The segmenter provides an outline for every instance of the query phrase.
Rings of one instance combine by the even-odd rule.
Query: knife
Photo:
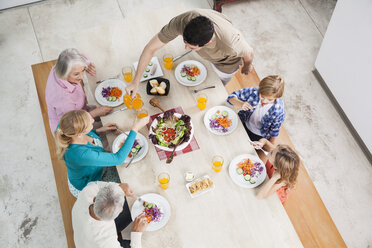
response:
[[[132,163],[133,159],[137,156],[139,152],[142,148],[141,146],[137,151],[136,154],[134,154],[132,158],[131,158],[129,162],[126,166],[125,168],[129,168],[127,167]]]
[[[126,107],[124,107],[120,109],[112,112],[108,114],[113,114],[118,112],[123,111],[129,108]]]
[[[191,50],[189,50],[187,51],[181,55],[177,56],[173,59],[173,63],[174,62],[184,56],[193,51]]]

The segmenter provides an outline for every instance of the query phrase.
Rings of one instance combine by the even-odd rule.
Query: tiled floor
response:
[[[121,0],[57,0],[43,2],[0,12],[0,27],[0,73],[2,80],[0,91],[1,130],[0,175],[0,247],[66,247],[64,232],[46,140],[30,65],[56,58],[62,49],[73,46],[73,33],[91,27],[117,21],[131,15],[140,15],[146,13],[154,1],[148,0],[127,1]],[[255,50],[255,67],[260,77],[271,74],[282,74],[286,81],[286,90],[284,98],[287,110],[286,128],[297,149],[302,156],[306,167],[341,234],[349,247],[367,247],[372,244],[372,210],[372,194],[369,181],[372,176],[372,168],[357,145],[315,78],[312,73],[314,62],[336,1],[296,0],[249,0],[224,5],[223,11],[243,33]],[[157,2],[156,9],[182,2],[190,9],[198,7],[209,8],[208,1],[162,0]]]

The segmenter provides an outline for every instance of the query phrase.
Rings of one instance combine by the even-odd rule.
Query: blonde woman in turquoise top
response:
[[[91,181],[100,181],[104,167],[109,166],[114,166],[122,164],[127,157],[134,143],[138,130],[145,126],[149,121],[149,117],[139,119],[135,121],[127,138],[122,146],[117,153],[104,152],[101,140],[97,133],[104,133],[117,131],[118,127],[115,123],[110,123],[105,125],[97,130],[93,130],[93,126],[94,120],[89,113],[84,110],[75,110],[67,113],[61,118],[59,125],[55,132],[55,137],[57,148],[57,154],[59,158],[64,160],[67,167],[67,171],[70,191],[76,197],[81,190]]]

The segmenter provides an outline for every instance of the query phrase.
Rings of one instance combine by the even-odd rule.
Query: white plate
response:
[[[145,157],[148,151],[148,142],[146,138],[140,133],[137,133],[136,139],[141,147],[142,147],[138,154],[135,157],[132,162],[133,163],[140,161],[141,159]],[[127,136],[123,133],[118,136],[115,139],[112,145],[112,152],[115,153],[119,150],[119,147],[121,143],[125,140]],[[131,158],[127,157],[124,163],[128,163]],[[129,135],[129,131],[126,132],[126,134]]]
[[[200,84],[206,79],[207,75],[207,70],[205,66],[201,63],[197,61],[193,60],[186,60],[188,61],[184,61],[179,64],[178,65],[175,70],[175,76],[178,82],[183,85],[186,86],[195,86]],[[191,65],[189,64],[193,64],[198,67],[200,71],[200,75],[196,76],[196,80],[195,81],[191,81],[187,79],[187,75],[186,77],[182,77],[181,74],[181,69],[182,69],[184,65]]]
[[[204,118],[204,123],[207,129],[214,134],[219,135],[227,135],[231,133],[237,128],[239,119],[237,114],[236,114],[234,110],[225,106],[216,106],[211,108],[205,113]],[[226,133],[220,132],[210,128],[210,120],[211,116],[215,114],[217,110],[220,110],[221,112],[226,111],[228,112],[228,116],[232,121],[232,125],[229,127],[227,132]]]
[[[122,81],[118,79],[108,79],[103,81],[96,87],[95,92],[95,97],[98,103],[104,106],[108,106],[115,107],[121,105],[123,102],[123,97],[125,93],[126,84]],[[108,87],[108,86],[113,87],[117,87],[121,89],[122,91],[122,95],[119,99],[114,102],[108,101],[102,95],[102,89]]]
[[[177,146],[176,151],[178,151],[182,150],[187,147],[190,143],[193,137],[194,133],[194,127],[192,122],[190,119],[191,125],[191,131],[190,138],[187,142],[183,142],[181,145]],[[149,132],[149,134],[156,134],[152,131],[152,127],[156,127],[156,126],[158,122],[156,118],[155,118],[151,124]],[[173,151],[173,148],[164,147],[159,145],[155,145],[155,147],[156,147],[163,150],[168,151]],[[174,113],[175,116],[179,118],[183,115],[182,114],[176,113]],[[158,116],[163,117],[164,113],[163,113]]]
[[[164,75],[161,68],[159,61],[157,57],[152,57],[151,62],[154,64],[151,66],[147,65],[146,69],[147,68],[151,70],[148,72],[145,71],[143,75],[142,76],[140,80],[140,82],[154,78],[163,76]],[[152,75],[150,75],[151,71],[155,64],[157,64],[157,68],[154,74]],[[134,69],[136,71],[137,71],[138,63],[138,61],[133,63]],[[143,76],[145,74],[149,75],[146,78],[144,77]]]
[[[239,186],[245,188],[254,188],[258,186],[265,180],[266,176],[266,168],[264,163],[257,156],[249,154],[243,154],[234,158],[231,162],[229,168],[229,174],[234,183],[235,183]],[[256,182],[257,183],[252,184],[248,181],[245,180],[243,175],[239,175],[236,171],[237,167],[237,164],[241,162],[243,159],[247,159],[248,158],[252,160],[252,162],[260,162],[264,169],[263,170],[261,174],[257,176],[257,175],[253,177]]]
[[[213,190],[215,187],[214,183],[213,186],[213,187],[208,188],[202,191],[198,191],[197,193],[191,194],[189,187],[190,186],[194,184],[196,182],[201,181],[201,180],[211,178],[207,175],[204,176],[196,179],[191,182],[187,183],[186,186],[188,192],[191,198],[194,198],[204,194],[208,192]]]
[[[169,219],[171,215],[171,210],[170,206],[168,202],[165,198],[158,194],[153,193],[149,193],[141,196],[140,197],[142,200],[147,202],[156,204],[160,210],[163,214],[159,222],[150,222],[147,227],[145,231],[155,231],[165,226]],[[142,213],[144,209],[143,202],[139,202],[137,199],[132,206],[131,213],[132,220],[134,221],[136,217]]]

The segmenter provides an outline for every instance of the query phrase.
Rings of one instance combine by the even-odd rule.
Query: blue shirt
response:
[[[272,137],[276,137],[279,135],[280,127],[284,120],[285,116],[284,105],[282,100],[278,98],[275,101],[273,105],[263,117],[261,121],[262,125],[260,131],[263,138],[269,139]],[[252,110],[246,110],[248,111],[241,110],[238,114],[241,119],[244,123],[249,120],[249,119],[259,102],[259,96],[258,87],[252,87],[250,88],[245,88],[234,92],[228,96],[227,102],[231,104],[229,100],[234,97],[244,102],[248,102],[253,108]]]
[[[89,143],[85,145],[79,144],[70,144],[66,150],[64,157],[64,160],[67,167],[67,172],[69,181],[76,189],[81,190],[91,181],[100,181],[104,166],[115,166],[123,163],[129,154],[135,140],[137,133],[131,130],[125,142],[117,153],[113,153],[105,152],[102,147],[93,145]],[[86,135],[101,140],[94,129]]]

